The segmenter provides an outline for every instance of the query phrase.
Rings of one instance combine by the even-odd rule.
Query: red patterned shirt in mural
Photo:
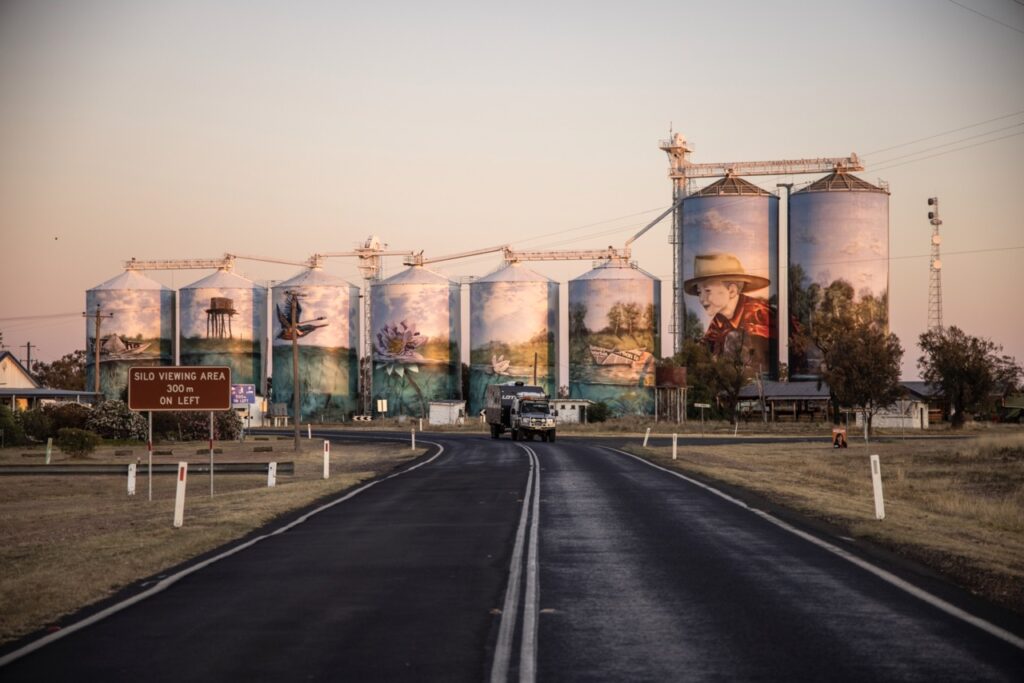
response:
[[[727,318],[721,313],[715,315],[705,332],[704,340],[712,354],[717,355],[735,350],[741,346],[753,352],[750,362],[753,369],[759,366],[768,371],[769,341],[773,332],[771,310],[766,300],[740,295],[732,317]]]

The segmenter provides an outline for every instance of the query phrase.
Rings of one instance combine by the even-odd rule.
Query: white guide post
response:
[[[881,520],[885,518],[883,491],[880,470],[880,457],[876,454],[870,456],[871,467],[876,519]]]
[[[675,460],[677,459],[677,448],[678,434],[673,432],[672,443],[672,459]]]
[[[643,447],[645,448],[647,447],[651,429],[649,426],[646,430],[646,431],[643,443]]]
[[[136,493],[136,477],[137,465],[131,462],[128,466],[127,495],[133,497]]]
[[[423,432],[423,419],[421,418],[419,418],[419,431]]]
[[[214,414],[211,410],[209,414],[209,473],[210,493],[211,499],[214,495]]]
[[[312,438],[311,429],[311,423],[307,423],[307,439],[311,439]]]
[[[179,528],[183,526],[183,519],[185,498],[188,462],[178,462],[178,472],[175,502],[173,527]]]
[[[52,445],[53,441],[52,437],[48,437],[47,442],[46,450],[45,463],[47,465],[51,464]]]
[[[327,440],[323,440],[323,479],[329,479],[330,459],[330,442]]]
[[[415,450],[416,446],[415,439],[416,432],[415,428],[411,428],[411,450]]]
[[[268,468],[267,487],[276,487],[276,476],[277,462],[271,462],[268,464]]]

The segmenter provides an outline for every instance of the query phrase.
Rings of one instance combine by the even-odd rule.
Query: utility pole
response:
[[[30,375],[32,373],[31,364],[31,356],[32,344],[30,341],[21,347],[26,348],[26,364],[25,366]],[[36,348],[38,349],[38,345]]]
[[[290,297],[290,325],[289,332],[291,336],[292,347],[293,383],[293,408],[294,448],[295,453],[300,451],[300,422],[301,418],[300,409],[301,404],[299,380],[298,339],[299,335],[298,324],[298,304],[299,292],[290,290],[285,293]]]
[[[100,336],[101,324],[103,318],[113,318],[113,313],[101,314],[101,307],[97,306],[94,313],[83,312],[82,316],[86,318],[94,318],[94,391],[98,396],[100,393],[100,370],[101,340]],[[97,399],[102,401],[102,397]]]

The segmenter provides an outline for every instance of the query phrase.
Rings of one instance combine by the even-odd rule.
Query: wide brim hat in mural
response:
[[[707,254],[697,255],[694,262],[694,276],[684,281],[684,292],[694,295],[699,295],[699,285],[707,280],[716,279],[746,283],[746,289],[753,290],[761,289],[768,286],[770,281],[766,278],[746,273],[738,258],[734,254],[724,253]]]

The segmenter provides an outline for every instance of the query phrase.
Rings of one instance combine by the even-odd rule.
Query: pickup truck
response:
[[[556,435],[556,413],[551,410],[548,398],[540,387],[527,385],[522,382],[489,385],[486,390],[485,403],[485,419],[489,425],[492,438],[499,438],[506,430],[510,433],[512,440],[532,440],[536,435],[543,441],[554,442]]]

